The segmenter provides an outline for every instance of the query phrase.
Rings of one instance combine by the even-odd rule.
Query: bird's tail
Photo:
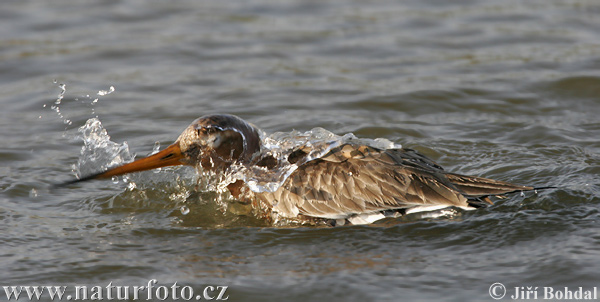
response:
[[[486,204],[493,204],[489,198],[491,196],[501,197],[506,194],[514,193],[518,192],[557,188],[552,186],[542,187],[525,186],[479,177],[468,176],[457,174],[448,173],[446,176],[451,183],[467,197],[469,204],[475,207],[481,207]]]

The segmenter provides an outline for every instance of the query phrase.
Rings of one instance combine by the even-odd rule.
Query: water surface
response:
[[[156,278],[160,285],[182,284],[200,290],[209,285],[228,285],[229,301],[306,300],[382,301],[423,300],[490,301],[489,285],[501,281],[510,291],[518,286],[600,287],[600,274],[594,264],[600,259],[600,142],[600,5],[595,1],[468,1],[222,1],[179,1],[175,2],[97,1],[76,4],[71,1],[11,1],[0,10],[0,136],[0,275],[1,285],[143,285]],[[536,186],[555,185],[559,189],[509,197],[488,208],[437,218],[406,217],[381,221],[375,225],[332,228],[271,228],[249,218],[222,215],[209,193],[193,191],[194,170],[180,168],[131,175],[131,182],[100,181],[58,191],[50,185],[73,178],[79,162],[92,156],[81,152],[84,142],[78,129],[96,118],[110,138],[102,149],[125,158],[150,154],[158,141],[165,148],[194,118],[211,113],[233,113],[271,133],[310,130],[318,126],[338,135],[349,133],[368,139],[383,138],[424,153],[449,171]],[[183,216],[182,203],[190,211]]]

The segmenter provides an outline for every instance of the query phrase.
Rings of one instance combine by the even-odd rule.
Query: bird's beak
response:
[[[133,162],[116,167],[100,173],[91,175],[63,184],[64,185],[95,179],[104,179],[129,173],[154,169],[162,167],[179,165],[183,165],[182,159],[184,159],[184,155],[181,151],[179,144],[179,142],[176,142],[159,152],[144,158],[139,159]]]

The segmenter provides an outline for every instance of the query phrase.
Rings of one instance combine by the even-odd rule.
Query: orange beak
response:
[[[100,173],[91,175],[72,181],[62,184],[67,185],[83,181],[95,179],[104,179],[129,173],[154,169],[162,167],[180,165],[185,164],[180,160],[184,159],[184,156],[177,142],[157,153],[124,165],[116,167]]]

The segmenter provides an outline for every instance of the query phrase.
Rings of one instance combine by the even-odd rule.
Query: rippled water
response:
[[[305,300],[492,300],[487,290],[497,281],[510,290],[520,286],[590,288],[600,285],[600,274],[594,265],[600,259],[600,116],[600,4],[593,0],[557,1],[430,1],[182,1],[172,2],[116,1],[71,2],[10,1],[0,9],[0,118],[2,146],[0,152],[0,285],[143,285],[156,278],[160,285],[188,285],[199,291],[208,285],[227,285],[230,301]],[[560,188],[506,198],[491,207],[438,218],[407,217],[384,220],[374,225],[331,228],[271,228],[251,218],[221,212],[215,193],[195,190],[197,177],[193,169],[171,168],[134,174],[125,179],[92,182],[68,189],[52,190],[52,184],[74,178],[75,172],[95,171],[94,156],[105,165],[154,152],[156,142],[167,147],[194,118],[211,113],[235,114],[270,133],[306,132],[319,126],[339,136],[350,133],[365,139],[383,138],[426,154],[450,171],[537,186],[553,185]],[[106,133],[98,133],[93,145],[110,136],[101,148],[88,149],[78,129],[90,121],[99,121]]]

